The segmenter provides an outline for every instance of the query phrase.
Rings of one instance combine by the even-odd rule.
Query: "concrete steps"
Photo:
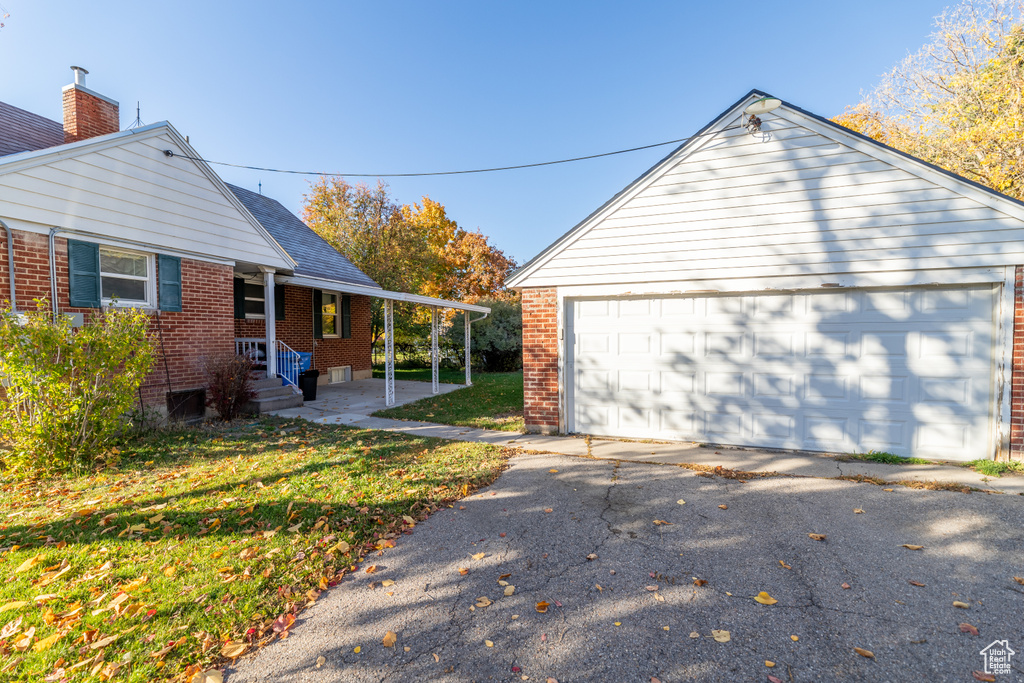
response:
[[[262,413],[296,407],[300,407],[304,404],[302,394],[289,385],[283,385],[281,378],[262,378],[254,380],[253,384],[258,396],[250,402],[249,407],[253,413]]]

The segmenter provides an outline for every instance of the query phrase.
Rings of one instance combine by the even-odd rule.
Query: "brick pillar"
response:
[[[555,288],[527,288],[522,290],[523,321],[524,408],[526,429],[531,432],[556,433],[559,427],[558,364],[557,297]]]
[[[1024,267],[1017,265],[1015,273],[1014,312],[1012,363],[1010,439],[1010,457],[1014,459],[1024,459]]]

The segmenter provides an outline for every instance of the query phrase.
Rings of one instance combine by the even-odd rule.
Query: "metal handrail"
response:
[[[279,339],[275,340],[275,351],[277,355],[278,363],[278,373],[284,380],[288,384],[297,389],[301,363],[299,354],[293,349]]]

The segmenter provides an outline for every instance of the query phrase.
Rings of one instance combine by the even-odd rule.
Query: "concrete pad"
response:
[[[385,408],[385,400],[386,388],[384,379],[366,379],[331,385],[318,386],[317,400],[306,402],[304,407],[313,408],[339,414],[358,414],[366,416]],[[434,396],[430,382],[395,380],[396,406]],[[465,385],[447,384],[439,384],[439,395],[462,389]]]

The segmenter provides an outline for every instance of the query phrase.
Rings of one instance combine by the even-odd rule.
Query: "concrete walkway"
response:
[[[972,470],[954,465],[892,465],[854,460],[844,461],[834,456],[816,453],[732,447],[708,447],[692,443],[634,441],[598,438],[587,439],[573,436],[551,436],[469,428],[431,423],[375,418],[370,415],[383,407],[383,379],[347,383],[338,387],[320,387],[324,391],[315,402],[307,402],[305,406],[271,413],[284,417],[301,417],[315,423],[349,425],[361,428],[400,432],[412,435],[487,443],[518,448],[526,452],[547,453],[589,458],[671,465],[691,465],[717,467],[748,472],[773,472],[785,475],[830,478],[841,476],[866,476],[891,482],[908,481],[954,484],[1002,493],[1024,495],[1024,476],[987,477]],[[430,383],[413,381],[396,381],[396,396],[399,405],[432,396]],[[441,384],[441,394],[456,390],[463,385]]]

